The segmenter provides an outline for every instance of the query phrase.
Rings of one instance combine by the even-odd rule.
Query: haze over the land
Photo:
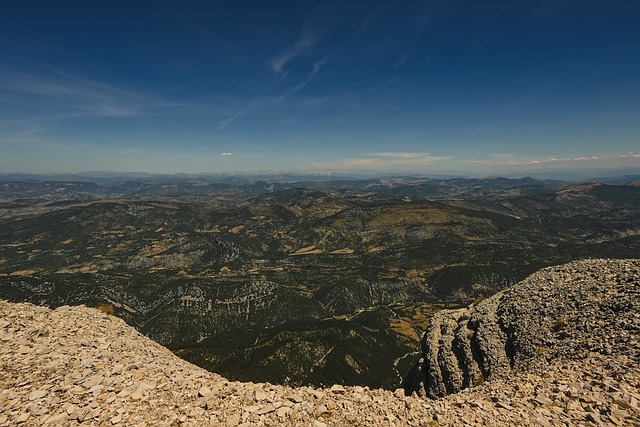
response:
[[[56,173],[92,170],[135,171],[158,173],[290,171],[315,172],[402,172],[470,174],[553,174],[588,170],[591,176],[611,175],[612,170],[636,172],[640,169],[640,120],[640,3],[628,1],[428,1],[206,2],[202,1],[102,2],[26,0],[0,3],[0,172]]]

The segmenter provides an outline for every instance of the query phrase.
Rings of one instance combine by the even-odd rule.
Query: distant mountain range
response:
[[[439,181],[451,179],[487,179],[480,177],[469,177],[452,175],[388,174],[363,174],[317,173],[313,174],[295,173],[230,174],[203,173],[199,174],[180,173],[176,174],[156,174],[141,172],[125,172],[93,171],[91,172],[51,174],[9,173],[0,173],[0,182],[85,182],[98,184],[104,186],[114,186],[123,184],[127,182],[136,182],[159,185],[166,184],[214,184],[249,185],[258,182],[278,183],[282,184],[303,183],[348,182],[363,181],[372,182],[378,180],[430,180]],[[594,181],[611,184],[621,185],[631,182],[640,180],[640,172],[632,170],[627,170],[615,175],[588,176],[583,172],[578,173],[552,174],[533,174],[527,177],[512,175],[504,176],[504,178],[516,180],[529,178],[548,183]]]

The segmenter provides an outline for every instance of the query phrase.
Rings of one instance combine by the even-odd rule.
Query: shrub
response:
[[[562,317],[557,317],[554,322],[553,326],[553,330],[557,332],[563,329],[567,326],[567,324],[566,320]]]
[[[485,380],[484,374],[481,371],[475,379],[475,386],[479,386],[483,384],[484,384]]]
[[[479,304],[484,300],[485,300],[485,297],[481,295],[476,298],[473,303],[473,306],[477,306]]]
[[[115,311],[114,307],[112,305],[106,304],[102,304],[98,306],[97,309],[103,313],[109,315],[114,315]]]

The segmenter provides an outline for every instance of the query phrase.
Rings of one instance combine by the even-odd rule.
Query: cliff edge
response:
[[[0,303],[0,426],[251,426],[353,426],[542,425],[636,425],[640,423],[639,399],[640,260],[586,260],[540,271],[515,287],[464,310],[439,312],[424,337],[423,360],[408,377],[406,392],[437,396],[464,390],[433,401],[405,395],[405,390],[390,391],[336,385],[328,389],[233,382],[183,361],[125,324],[122,320],[88,307],[63,307],[53,310],[28,304]]]

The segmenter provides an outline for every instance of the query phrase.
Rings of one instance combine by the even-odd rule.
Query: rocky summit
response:
[[[300,425],[307,426],[382,425],[399,426],[518,425],[545,426],[568,425],[640,425],[640,260],[587,260],[541,270],[515,286],[467,308],[436,313],[423,337],[422,358],[405,380],[405,390],[387,391],[365,387],[336,385],[325,389],[230,381],[177,358],[173,353],[127,326],[124,321],[93,308],[64,306],[53,310],[28,304],[0,302],[0,426],[132,426],[201,426]],[[433,400],[417,396],[445,397]]]

